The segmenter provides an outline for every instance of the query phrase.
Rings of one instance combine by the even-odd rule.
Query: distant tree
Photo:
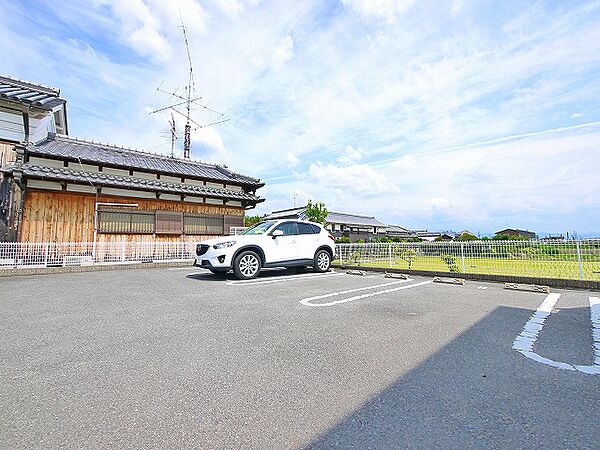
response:
[[[467,232],[463,232],[462,234],[458,236],[455,240],[458,241],[474,241],[479,240],[479,238],[471,233]]]
[[[258,216],[246,216],[244,219],[244,226],[249,227],[254,225],[262,221],[262,217],[257,215]]]
[[[307,217],[310,221],[324,225],[326,224],[326,219],[328,215],[328,211],[323,202],[314,203],[309,199],[307,205],[305,212]]]

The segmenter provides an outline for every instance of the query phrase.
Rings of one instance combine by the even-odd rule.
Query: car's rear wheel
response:
[[[261,268],[261,261],[259,256],[253,251],[248,250],[241,253],[236,257],[234,261],[233,268],[235,276],[239,279],[250,279],[255,278],[258,274]]]
[[[315,271],[320,272],[325,272],[330,269],[331,261],[331,255],[325,250],[321,249],[316,252],[314,258],[314,262],[313,267]]]

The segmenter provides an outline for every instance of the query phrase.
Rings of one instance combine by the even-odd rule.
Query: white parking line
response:
[[[270,278],[264,279],[239,280],[229,281],[225,284],[232,286],[237,286],[244,285],[244,286],[276,283],[298,279],[304,279],[321,278],[339,276],[345,274],[334,272],[320,274],[314,273],[294,275],[284,276],[278,276]]]
[[[597,297],[589,297],[593,339],[594,341],[594,365],[574,365],[562,362],[558,362],[544,357],[533,351],[534,346],[542,329],[554,306],[560,297],[560,294],[554,293],[550,293],[544,300],[525,325],[521,333],[516,338],[513,344],[512,348],[520,353],[524,356],[539,363],[564,370],[577,371],[588,374],[600,375],[600,299]]]
[[[371,289],[404,283],[415,280],[409,279],[396,282],[389,283],[350,290],[327,294],[319,296],[311,297],[300,300],[300,302],[303,306],[318,307],[326,307],[349,302],[383,294],[425,285],[434,282],[431,280],[384,290],[360,295],[343,299],[325,303],[312,304],[311,301],[346,294],[363,290]]]

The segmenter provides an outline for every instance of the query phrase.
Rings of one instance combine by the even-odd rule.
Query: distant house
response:
[[[385,232],[387,237],[391,237],[410,238],[416,237],[415,232],[403,227],[396,225],[388,225]]]
[[[507,228],[507,229],[500,230],[495,233],[497,235],[506,235],[516,237],[520,237],[530,239],[536,239],[537,237],[536,233],[535,232],[518,229]]]
[[[436,240],[452,241],[457,237],[457,233],[449,231],[445,232],[430,232],[425,230],[423,231],[415,231],[415,235],[422,240],[432,242]]]
[[[540,241],[545,242],[549,242],[564,241],[565,239],[564,235],[560,234],[556,234],[558,235],[549,235],[540,239]]]
[[[326,227],[335,238],[348,237],[354,242],[358,240],[368,241],[377,236],[381,236],[385,235],[387,225],[379,221],[374,217],[346,213],[342,213],[330,211],[326,219],[327,224]],[[306,207],[299,207],[290,209],[275,211],[265,217],[265,219],[286,219],[284,218],[307,220],[306,213]]]

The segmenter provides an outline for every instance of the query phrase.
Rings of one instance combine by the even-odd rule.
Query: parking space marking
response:
[[[600,375],[600,299],[597,297],[589,297],[593,339],[594,341],[594,364],[590,365],[574,365],[562,362],[558,362],[544,357],[533,351],[533,348],[543,327],[553,308],[561,295],[557,293],[550,293],[544,300],[525,325],[522,331],[516,338],[513,344],[512,348],[526,357],[539,363],[563,370],[577,371],[588,374],[596,375]]]
[[[385,284],[372,286],[345,291],[337,292],[303,299],[299,301],[303,306],[318,307],[325,307],[332,306],[379,295],[389,293],[420,286],[432,283],[432,280],[397,287],[380,291],[368,293],[343,299],[325,303],[313,304],[312,301],[325,298],[342,295],[363,290],[372,289],[414,281],[413,279],[409,279],[396,282],[386,283]]]
[[[232,280],[227,282],[226,284],[232,286],[238,286],[242,285],[246,286],[251,285],[255,285],[268,284],[293,280],[298,279],[326,278],[337,276],[344,275],[343,273],[333,272],[319,274],[315,273],[283,276],[279,276],[271,278],[265,279],[237,280]]]

